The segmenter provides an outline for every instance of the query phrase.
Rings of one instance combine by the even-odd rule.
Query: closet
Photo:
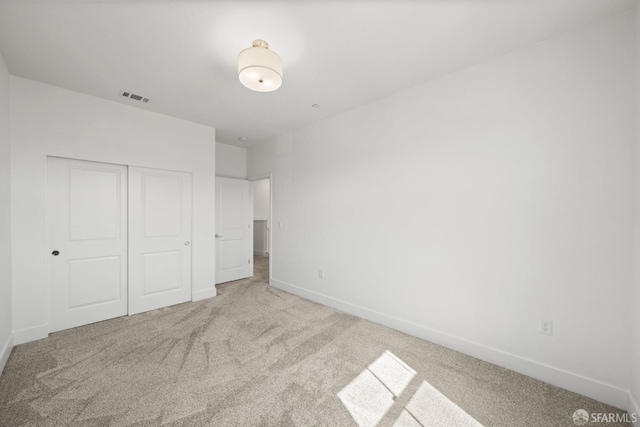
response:
[[[52,157],[47,160],[47,213],[48,245],[47,281],[49,293],[50,332],[66,329],[128,314],[134,314],[191,300],[191,242],[192,178],[190,173]]]

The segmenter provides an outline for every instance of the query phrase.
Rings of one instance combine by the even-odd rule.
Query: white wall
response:
[[[147,167],[185,171],[193,173],[193,226],[192,231],[193,299],[201,299],[215,295],[214,274],[214,223],[215,129],[86,95],[12,76],[11,81],[12,113],[12,184],[13,288],[13,317],[14,341],[18,343],[44,337],[48,332],[48,306],[46,276],[46,264],[51,248],[47,248],[45,220],[46,210],[46,156],[51,155]]]
[[[630,361],[629,288],[632,279],[633,181],[633,15],[628,13],[609,20],[502,56],[293,132],[248,150],[248,176],[272,173],[273,223],[282,222],[282,228],[273,227],[273,285],[623,408],[627,405]],[[539,319],[554,320],[553,337],[538,333]],[[324,269],[325,279],[318,279],[318,269]]]
[[[267,222],[262,220],[254,221],[253,236],[253,253],[263,256],[267,256],[269,251],[268,240],[268,233]]]
[[[254,208],[254,220],[263,220],[267,221],[270,220],[270,179],[263,179],[251,182],[253,186]]]
[[[10,143],[10,76],[3,58],[0,54],[0,374],[11,352],[13,343],[12,338],[12,306],[11,263],[11,218]]]
[[[216,176],[231,178],[245,179],[247,175],[246,172],[246,148],[238,147],[220,143],[215,143],[216,157]]]
[[[634,264],[635,268],[635,276],[632,285],[630,304],[631,342],[632,349],[631,356],[631,380],[630,401],[627,409],[629,413],[639,414],[635,426],[640,427],[640,75],[639,71],[640,67],[640,1],[636,3],[635,26],[635,58],[636,62],[635,77],[635,93],[636,97],[635,120],[635,228]]]

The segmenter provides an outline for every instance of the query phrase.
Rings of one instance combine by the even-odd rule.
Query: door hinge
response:
[[[249,258],[248,260],[248,264],[251,264],[251,260]]]

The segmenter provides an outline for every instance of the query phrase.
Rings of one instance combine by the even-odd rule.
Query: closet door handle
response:
[[[58,250],[54,250],[52,253],[53,256],[58,256],[60,252]]]

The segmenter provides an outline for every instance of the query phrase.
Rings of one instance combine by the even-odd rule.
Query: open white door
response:
[[[191,239],[192,179],[191,174],[187,173],[135,167],[129,167],[129,174],[129,311],[130,315],[176,304],[191,300]]]
[[[127,311],[127,166],[58,158],[47,158],[48,243],[49,248],[48,276],[50,300],[50,332],[57,331],[125,315]]]
[[[216,284],[242,279],[253,275],[253,237],[251,228],[253,223],[252,194],[252,187],[250,181],[245,180],[216,177]]]

